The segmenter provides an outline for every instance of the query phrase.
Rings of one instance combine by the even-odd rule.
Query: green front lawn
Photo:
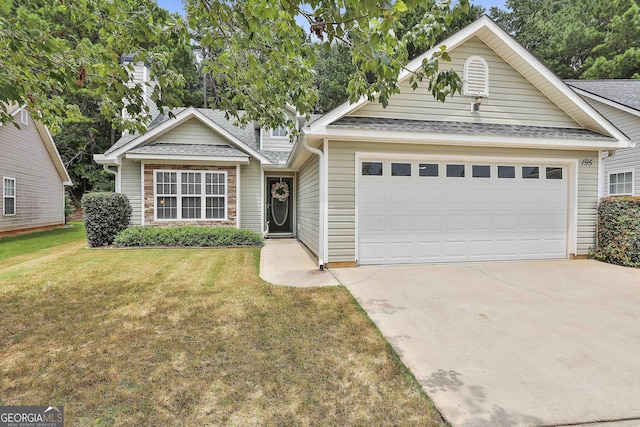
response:
[[[223,425],[402,425],[438,426],[443,424],[428,398],[345,288],[297,289],[268,285],[258,278],[259,249],[184,249],[88,250],[83,238],[48,249],[0,261],[0,405],[65,405],[66,426],[124,426],[141,425],[186,426]]]
[[[25,234],[14,236],[0,237],[0,261],[21,255],[52,247],[69,242],[84,238],[84,227],[82,222],[73,222],[64,227],[46,231]]]

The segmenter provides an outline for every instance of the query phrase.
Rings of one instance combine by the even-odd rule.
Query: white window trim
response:
[[[16,179],[11,177],[3,177],[2,187],[3,195],[2,205],[3,211],[3,216],[15,216],[17,212],[17,190]],[[7,199],[13,199],[13,213],[8,215],[5,211],[5,204]],[[13,185],[14,195],[12,196],[6,196],[6,182],[12,181]]]
[[[24,107],[21,111],[21,118],[20,120],[22,125],[23,125],[27,126],[29,123],[29,117],[28,112]]]
[[[635,170],[631,169],[624,170],[617,170],[609,171],[607,177],[608,177],[607,182],[607,194],[610,196],[631,196],[635,195]],[[611,176],[614,175],[626,174],[627,173],[631,173],[631,180],[632,188],[631,193],[619,193],[611,194]]]
[[[289,129],[283,126],[276,129],[271,129],[270,132],[271,138],[282,139],[288,139],[289,137]],[[284,129],[286,133],[285,134],[284,136],[278,135],[274,135],[274,131],[278,129]]]
[[[154,221],[167,222],[189,221],[192,222],[221,222],[228,221],[228,214],[229,210],[228,201],[228,189],[229,185],[228,176],[228,171],[220,170],[189,170],[167,169],[153,169],[153,205]],[[157,195],[157,173],[166,173],[176,173],[176,181],[177,191],[175,195],[177,199],[177,218],[173,219],[169,218],[157,218],[157,197],[161,196],[170,197],[174,197],[174,195]],[[202,199],[201,208],[201,218],[182,218],[182,197],[198,197],[197,195],[189,194],[182,194],[182,173],[197,173],[201,174],[201,191],[200,198]],[[224,195],[205,195],[205,188],[206,185],[204,175],[207,173],[223,174],[225,185],[224,190]],[[225,206],[223,218],[206,218],[206,197],[223,197]]]
[[[489,79],[490,75],[487,61],[481,56],[474,55],[467,58],[464,64],[463,73],[463,95],[468,96],[474,96],[489,97]],[[468,81],[467,77],[469,72],[468,69],[469,65],[476,61],[483,63],[485,75],[484,80],[484,91],[470,90],[468,86]]]

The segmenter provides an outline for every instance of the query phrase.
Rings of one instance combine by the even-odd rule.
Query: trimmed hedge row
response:
[[[225,227],[191,226],[162,227],[146,226],[134,226],[126,229],[119,234],[113,243],[119,247],[139,247],[144,246],[215,247],[238,246],[262,246],[264,241],[261,235],[250,230]]]
[[[96,192],[85,194],[82,199],[81,202],[86,233],[89,246],[94,247],[104,246],[112,244],[116,236],[129,225],[132,210],[126,195],[118,193],[108,192]]]
[[[609,197],[601,200],[598,209],[598,245],[593,254],[596,259],[613,264],[636,267],[640,265],[640,197]]]

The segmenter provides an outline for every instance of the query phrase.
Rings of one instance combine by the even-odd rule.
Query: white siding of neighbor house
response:
[[[580,165],[582,159],[590,159],[592,162],[590,166],[578,166],[577,245],[578,254],[587,254],[594,245],[598,186],[598,152],[578,151],[466,147],[440,145],[422,145],[410,144],[331,141],[329,153],[328,224],[329,246],[328,262],[351,262],[355,260],[355,225],[356,219],[355,152],[421,154],[419,155],[437,155],[545,158],[561,158],[576,159]],[[572,188],[570,184],[569,190],[571,195]]]
[[[121,188],[121,192],[127,196],[131,205],[132,209],[131,223],[134,225],[141,225],[142,221],[141,168],[141,163],[127,159],[123,159],[120,169]]]
[[[292,143],[289,136],[285,137],[271,137],[271,129],[261,128],[262,150],[275,151],[291,151],[292,147]],[[285,114],[289,120],[296,120],[295,114],[289,111],[290,110],[285,110]]]
[[[191,118],[177,127],[158,137],[153,141],[159,143],[184,144],[201,144],[224,145],[230,145],[230,141],[204,124],[198,118]]]
[[[609,172],[623,172],[634,171],[634,195],[640,194],[640,117],[626,112],[594,100],[588,99],[585,100],[600,112],[619,129],[627,135],[631,140],[637,144],[635,148],[630,148],[617,150],[613,156],[605,158],[603,164],[604,171],[603,182],[603,196],[609,196]]]
[[[3,232],[64,224],[64,190],[63,181],[31,117],[27,125],[21,125],[22,129],[18,130],[13,124],[7,124],[0,126],[0,232]],[[3,195],[3,177],[16,179],[16,214],[11,216],[4,216]],[[15,117],[20,123],[20,114]]]
[[[471,103],[475,97],[457,95],[450,97],[443,103],[434,99],[423,82],[415,92],[411,87],[408,79],[400,84],[401,93],[392,96],[386,109],[377,102],[368,103],[349,115],[361,117],[380,117],[404,119],[510,124],[576,128],[580,126],[545,96],[534,86],[478,38],[474,37],[450,52],[451,62],[440,61],[440,70],[453,69],[463,78],[463,68],[465,60],[471,56],[480,56],[487,61],[489,69],[489,96],[483,98],[479,112],[471,112]]]
[[[253,231],[262,232],[262,209],[261,198],[262,186],[260,162],[252,157],[249,165],[242,165],[240,169],[240,224],[241,228],[249,229]]]
[[[318,156],[312,154],[298,172],[297,193],[297,233],[298,239],[304,243],[314,254],[318,255],[319,251],[319,165]]]

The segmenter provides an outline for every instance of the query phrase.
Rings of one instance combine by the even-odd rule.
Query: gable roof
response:
[[[150,124],[145,134],[126,134],[102,155],[98,155],[96,159],[99,163],[107,163],[109,159],[114,161],[122,155],[142,146],[153,139],[162,135],[193,118],[197,119],[212,130],[224,137],[237,148],[266,163],[271,163],[269,159],[257,149],[256,132],[252,127],[248,126],[244,128],[235,125],[225,118],[225,113],[219,110],[201,109],[190,107],[183,107],[172,110],[174,118],[169,117],[169,114],[157,116]]]
[[[626,79],[619,79],[613,80],[565,80],[566,84],[573,88],[576,92],[589,98],[597,100],[618,107],[626,107],[633,110],[632,114],[640,115],[640,80]]]
[[[47,127],[41,122],[36,120],[29,114],[43,142],[62,181],[65,186],[73,184],[55,144],[52,136]],[[14,117],[25,108],[23,107],[17,106],[10,114]],[[0,127],[4,124],[0,123]]]
[[[596,132],[611,136],[620,142],[620,146],[626,146],[627,137],[615,127],[565,84],[530,53],[503,30],[490,18],[485,15],[436,46],[412,60],[400,74],[398,81],[402,82],[410,77],[412,73],[420,68],[424,60],[429,58],[443,46],[450,51],[473,37],[477,37],[531,83],[550,100],[581,126]],[[353,112],[369,102],[366,98],[362,97],[359,101],[352,104],[347,103],[343,104],[306,127],[305,134],[325,135],[327,127],[332,123]]]

